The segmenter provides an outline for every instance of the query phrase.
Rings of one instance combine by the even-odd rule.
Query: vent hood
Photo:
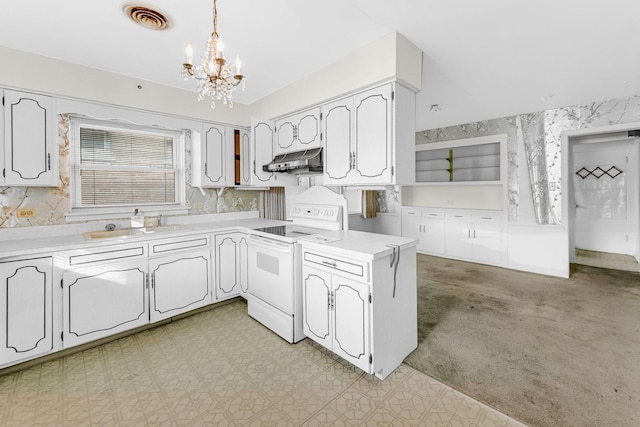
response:
[[[270,163],[263,166],[263,171],[268,172],[285,172],[295,174],[318,174],[323,172],[322,148],[316,148],[312,149],[293,152],[277,155]]]

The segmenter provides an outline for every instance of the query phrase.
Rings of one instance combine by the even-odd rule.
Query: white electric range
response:
[[[302,323],[302,295],[301,250],[298,242],[303,239],[321,239],[325,241],[336,241],[336,237],[331,236],[332,231],[342,230],[345,226],[347,207],[344,197],[324,187],[315,186],[298,196],[290,214],[291,224],[255,229],[251,231],[248,238],[249,248],[248,254],[249,276],[248,314],[289,342],[294,343],[305,338]]]

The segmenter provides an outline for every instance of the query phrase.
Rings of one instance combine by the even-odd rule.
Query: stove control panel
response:
[[[301,204],[296,204],[292,207],[291,214],[291,218],[295,224],[313,227],[318,227],[328,229],[333,229],[338,230],[342,228],[342,207],[338,205]]]

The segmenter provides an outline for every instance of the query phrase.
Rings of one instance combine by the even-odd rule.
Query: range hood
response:
[[[323,172],[322,148],[308,149],[310,150],[299,151],[278,155],[269,163],[263,166],[263,171],[268,172],[285,172],[293,174],[318,174]]]

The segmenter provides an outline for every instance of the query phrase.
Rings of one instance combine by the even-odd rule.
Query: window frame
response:
[[[175,214],[187,214],[189,209],[186,203],[185,131],[159,127],[143,126],[127,122],[95,119],[81,116],[69,116],[69,169],[70,189],[69,193],[71,213],[65,216],[70,220],[108,219],[112,218],[129,217],[133,215],[136,209],[143,215],[158,215],[162,213]],[[120,131],[168,137],[173,138],[173,160],[175,176],[175,201],[170,203],[151,203],[93,206],[82,206],[82,198],[80,172],[81,168],[80,161],[81,152],[80,141],[80,132],[81,128]],[[98,168],[104,170],[110,167]],[[113,170],[122,170],[120,167]]]

